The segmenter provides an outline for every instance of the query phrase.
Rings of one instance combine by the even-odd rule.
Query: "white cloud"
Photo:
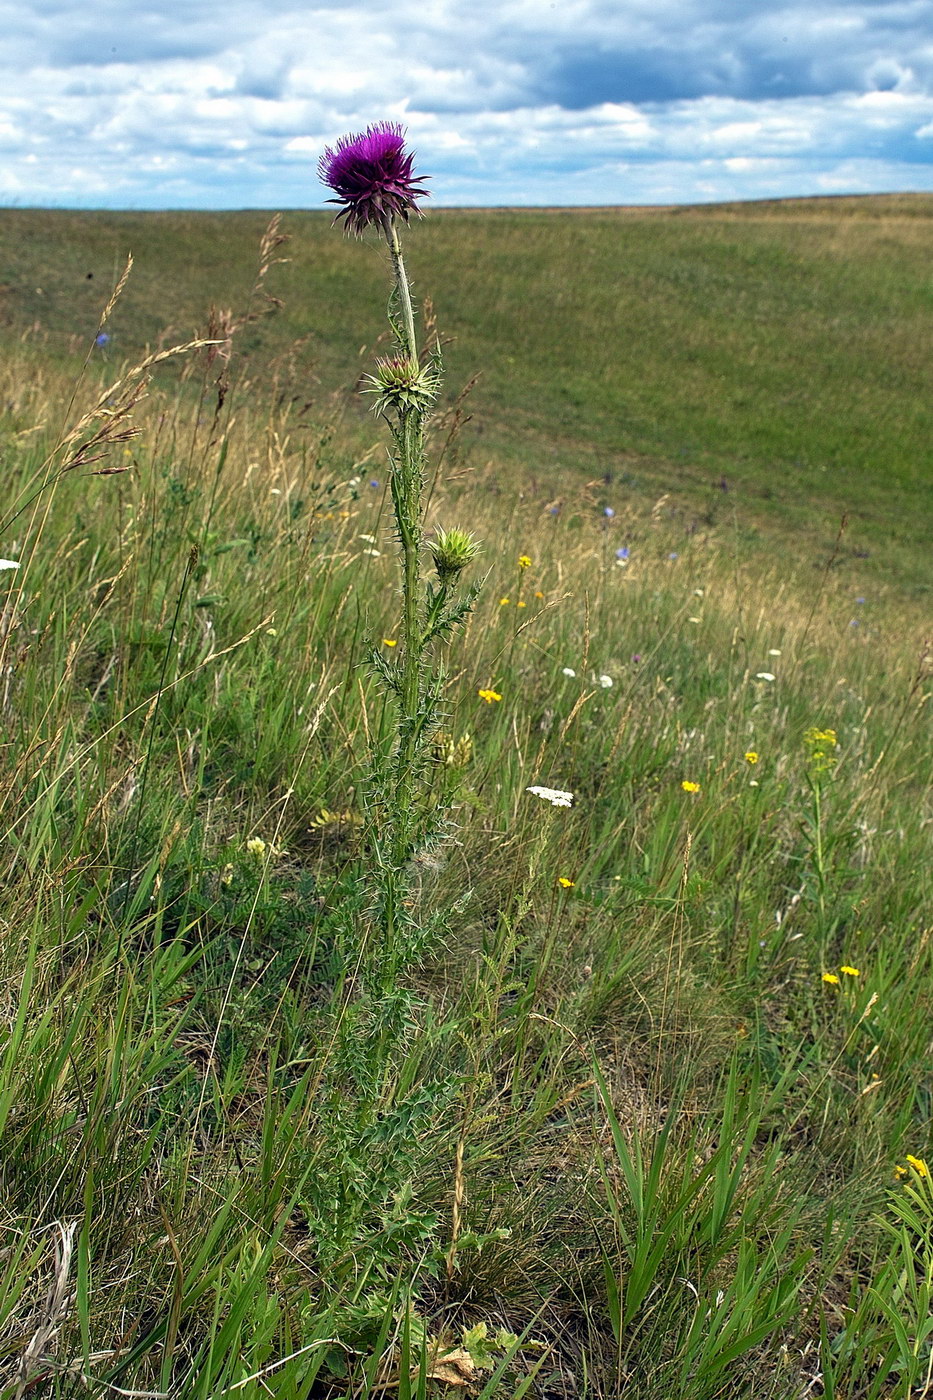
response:
[[[784,0],[765,13],[735,0],[560,0],[344,0],[305,9],[291,0],[191,0],[182,15],[171,0],[102,0],[91,13],[59,0],[34,0],[29,11],[11,10],[0,39],[0,197],[20,203],[284,207],[322,204],[313,166],[323,144],[381,117],[405,120],[438,203],[626,203],[808,193],[836,187],[933,189],[933,53],[926,0]]]

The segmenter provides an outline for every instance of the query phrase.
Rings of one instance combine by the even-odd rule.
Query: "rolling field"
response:
[[[467,444],[477,457],[557,491],[568,481],[605,477],[612,503],[675,492],[687,521],[739,527],[751,549],[758,535],[783,541],[801,561],[822,561],[845,514],[849,515],[839,563],[851,578],[895,582],[927,602],[931,585],[925,546],[933,513],[933,463],[929,339],[933,307],[929,255],[933,197],[917,195],[659,210],[438,212],[420,224],[408,250],[415,290],[433,301],[446,347],[448,393],[452,396],[477,373]],[[178,340],[204,325],[207,307],[245,307],[266,214],[80,214],[8,210],[0,220],[0,312],[11,332],[32,327],[57,350],[83,350],[129,251],[137,265],[112,322],[111,360],[137,355],[171,328]],[[318,404],[365,368],[359,351],[378,337],[387,268],[379,247],[335,239],[328,215],[289,212],[282,225],[293,238],[267,284],[284,306],[241,336],[240,350],[257,369],[277,360],[288,387]]]
[[[264,236],[269,215],[0,213],[0,796],[0,1400],[124,1395],[193,1400],[457,1395],[562,1400],[913,1400],[933,1394],[933,892],[931,772],[931,196],[893,196],[664,210],[437,212],[406,234],[416,295],[444,341],[445,387],[428,435],[426,530],[467,526],[483,546],[468,575],[480,592],[436,645],[438,713],[419,780],[416,820],[438,834],[409,861],[401,904],[410,956],[369,1000],[361,972],[375,956],[384,795],[377,782],[400,732],[391,669],[404,651],[386,428],[356,390],[386,343],[387,259],[375,244],[346,242],[321,213],[286,213],[287,245]],[[94,344],[129,251],[134,267]]]

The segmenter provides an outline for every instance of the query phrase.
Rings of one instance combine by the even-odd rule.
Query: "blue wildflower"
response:
[[[100,348],[106,347],[110,341],[110,335],[102,331],[96,336],[95,345]]]
[[[620,560],[628,560],[630,551],[628,547],[624,546],[616,550],[616,558]]]

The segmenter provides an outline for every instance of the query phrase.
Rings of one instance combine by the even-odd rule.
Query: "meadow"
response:
[[[467,526],[483,545],[468,574],[482,588],[463,626],[443,640],[442,716],[418,801],[441,835],[417,854],[403,905],[423,941],[377,1013],[358,993],[374,899],[370,764],[393,745],[393,700],[382,674],[400,650],[399,570],[388,489],[387,433],[358,389],[383,346],[388,260],[376,241],[347,242],[322,214],[268,215],[1,213],[0,225],[0,443],[3,489],[0,582],[0,793],[0,1397],[433,1397],[913,1400],[933,1393],[933,918],[929,610],[931,290],[927,254],[933,197],[897,196],[651,211],[438,211],[405,242],[424,324],[441,336],[446,385],[429,429],[428,528]],[[134,267],[102,322],[131,250]]]

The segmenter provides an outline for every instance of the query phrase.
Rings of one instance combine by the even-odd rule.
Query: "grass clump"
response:
[[[833,1395],[908,1400],[929,1390],[931,967],[929,654],[911,605],[892,588],[857,594],[830,549],[821,569],[744,549],[735,531],[692,522],[679,499],[606,500],[605,483],[483,464],[464,476],[457,400],[427,418],[410,344],[379,392],[397,431],[394,467],[366,416],[282,395],[281,364],[243,381],[239,345],[291,312],[255,320],[278,245],[270,228],[242,302],[135,398],[96,468],[127,467],[110,478],[59,470],[60,405],[74,397],[69,424],[106,403],[97,386],[12,341],[4,363],[7,502],[2,589],[0,997],[0,1396],[143,1393],[182,1399],[403,1395],[717,1397]],[[735,246],[759,257],[766,219],[722,211]],[[418,680],[407,699],[402,681],[415,636]],[[467,565],[486,574],[482,593],[457,583]],[[406,515],[403,473],[426,480]],[[476,234],[494,248],[494,216]]]

